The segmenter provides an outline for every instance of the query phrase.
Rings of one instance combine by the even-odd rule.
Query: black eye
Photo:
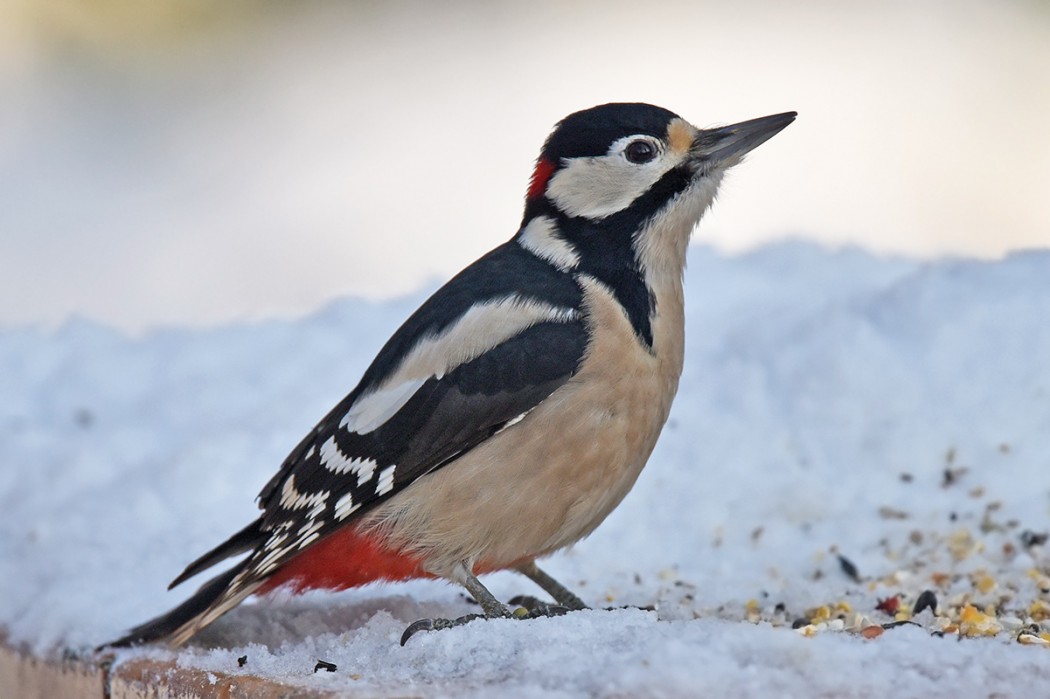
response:
[[[636,140],[628,144],[624,152],[628,161],[635,164],[641,164],[649,162],[656,157],[657,150],[652,142],[644,140]]]

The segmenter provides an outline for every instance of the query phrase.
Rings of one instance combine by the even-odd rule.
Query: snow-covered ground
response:
[[[1039,696],[1050,686],[1050,546],[1040,542],[1050,527],[1050,251],[1017,253],[1000,262],[889,260],[791,242],[732,258],[694,246],[687,275],[688,348],[681,390],[662,440],[632,494],[593,536],[545,566],[594,606],[656,605],[656,613],[632,609],[575,613],[555,619],[478,623],[397,643],[404,625],[422,616],[465,614],[473,609],[458,589],[430,581],[254,601],[228,614],[177,655],[179,665],[232,674],[248,672],[310,687],[351,690],[355,697],[396,693],[669,696]],[[0,627],[41,654],[86,651],[182,600],[190,590],[164,591],[186,563],[255,517],[253,497],[300,436],[351,387],[384,339],[424,296],[392,302],[337,301],[309,318],[197,331],[165,329],[134,339],[87,321],[73,321],[54,332],[11,328],[0,333]],[[523,578],[503,573],[487,579],[497,596],[536,592]],[[939,607],[884,631],[881,625],[907,618],[924,590],[934,593]],[[337,671],[313,673],[318,658],[337,664]],[[120,659],[166,650],[121,651]]]

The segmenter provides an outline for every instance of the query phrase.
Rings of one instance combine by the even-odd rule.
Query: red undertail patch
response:
[[[555,164],[548,159],[541,157],[537,163],[531,179],[528,194],[529,200],[542,197],[545,193],[548,182],[555,169]]]
[[[312,589],[328,589],[339,590],[361,586],[376,581],[400,581],[431,576],[423,570],[418,559],[383,547],[375,537],[360,533],[353,526],[348,526],[322,539],[291,560],[274,573],[259,590],[259,595],[288,584],[296,593]]]

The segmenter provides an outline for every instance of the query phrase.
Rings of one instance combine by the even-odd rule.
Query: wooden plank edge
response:
[[[6,634],[0,628],[0,699],[183,699],[334,699],[347,694],[314,691],[248,675],[232,675],[178,667],[174,660],[163,661],[144,658],[130,658],[114,665],[111,656],[104,655],[94,658],[47,660],[35,657],[24,647],[17,647],[10,643]]]

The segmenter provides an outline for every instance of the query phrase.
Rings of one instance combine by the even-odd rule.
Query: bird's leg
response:
[[[478,619],[501,618],[514,618],[519,619],[561,615],[571,611],[590,609],[580,598],[532,562],[520,566],[515,569],[530,579],[554,598],[557,604],[551,604],[530,596],[518,596],[510,600],[511,604],[525,607],[517,613],[511,613],[473,574],[465,562],[461,562],[453,572],[452,578],[466,589],[482,608],[483,614],[468,614],[455,619],[421,619],[408,625],[401,638],[402,647],[418,631],[440,630],[460,626]]]
[[[495,598],[469,570],[461,562],[459,573],[462,577],[461,583],[480,605],[486,618],[505,618],[513,616],[505,605]]]
[[[542,589],[553,597],[558,605],[551,605],[535,598],[530,596],[519,596],[510,600],[511,604],[519,604],[525,607],[535,615],[556,615],[571,611],[585,610],[589,608],[581,599],[552,577],[537,566],[535,562],[530,562],[517,567],[518,571],[533,581]]]
[[[453,579],[461,584],[469,592],[482,608],[484,614],[470,614],[454,619],[420,619],[407,626],[401,638],[400,643],[403,647],[412,635],[420,631],[441,630],[463,625],[477,619],[500,618],[515,618],[508,608],[491,594],[470,570],[465,562],[460,562],[453,572]]]
[[[557,605],[551,605],[529,595],[519,595],[508,601],[513,605],[521,605],[530,611],[530,617],[541,616],[554,616],[563,614],[569,611],[578,611],[591,609],[582,600],[560,583],[532,562],[518,567],[517,570],[528,577],[556,600]],[[645,611],[655,611],[655,607],[651,605],[644,606],[606,607],[605,610],[622,609],[637,609]]]

